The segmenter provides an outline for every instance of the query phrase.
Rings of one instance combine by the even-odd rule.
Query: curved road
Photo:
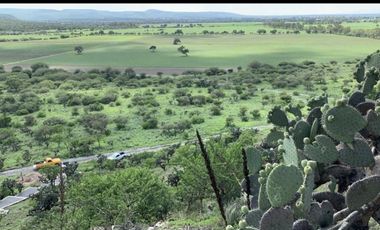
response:
[[[146,152],[155,152],[176,144],[183,144],[178,142],[176,143],[159,145],[150,147],[133,148],[129,149],[123,151],[127,153],[127,155],[132,155],[141,153]],[[27,166],[29,167],[24,167],[0,172],[0,176],[7,176],[20,175],[20,173],[25,174],[33,172],[33,166]],[[96,160],[98,154],[93,155],[81,157],[67,159],[63,161],[66,162],[76,162],[80,163],[87,162],[92,160]],[[247,129],[263,129],[270,128],[273,126],[271,125],[260,125],[262,126],[257,126],[249,128],[242,128],[242,130]],[[107,156],[108,156],[115,153],[116,151],[114,152],[101,154]],[[216,137],[220,135],[222,133],[220,133],[212,136],[212,137]],[[208,138],[203,138],[206,139]],[[197,140],[192,140],[195,141]]]

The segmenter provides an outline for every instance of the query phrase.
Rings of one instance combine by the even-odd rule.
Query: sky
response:
[[[293,15],[328,14],[355,14],[380,13],[380,4],[182,4],[163,3],[165,4],[0,4],[0,8],[12,8],[35,9],[54,9],[58,10],[67,9],[90,9],[116,11],[144,11],[149,9],[153,9],[169,11],[179,11],[194,12],[211,11],[228,12],[249,15]]]

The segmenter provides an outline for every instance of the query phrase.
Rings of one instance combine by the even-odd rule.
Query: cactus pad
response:
[[[245,217],[246,223],[247,221],[248,226],[252,227],[259,228],[260,225],[260,221],[264,213],[262,210],[258,209],[253,209],[255,210],[250,210]]]
[[[299,162],[299,159],[296,146],[292,137],[290,136],[285,136],[285,139],[284,137],[282,147],[283,149],[283,155],[284,163],[287,165],[293,165],[298,166]]]
[[[344,142],[352,142],[356,133],[362,129],[367,125],[366,121],[356,109],[351,106],[343,104],[342,105],[334,107],[325,111],[322,115],[321,122],[325,131],[332,137],[337,140]]]
[[[299,120],[296,124],[293,129],[292,135],[294,139],[295,144],[298,149],[303,149],[304,145],[303,140],[305,137],[309,137],[311,128],[309,124],[305,121],[301,120]]]
[[[291,210],[283,208],[271,208],[263,214],[263,216],[260,222],[260,230],[277,230],[281,229],[282,230],[292,230],[293,222],[293,215]]]
[[[368,122],[367,131],[368,129],[369,133],[375,136],[380,136],[380,115],[373,111],[374,110],[369,110],[367,114],[366,119]]]
[[[248,167],[249,171],[249,174],[255,174],[260,170],[262,162],[261,154],[261,150],[252,146],[246,148],[247,162]]]
[[[315,138],[315,142],[312,143],[314,144],[305,144],[304,150],[304,154],[309,158],[318,162],[327,164],[336,161],[338,158],[338,152],[333,141],[328,136],[324,135],[317,135]]]
[[[356,108],[361,114],[361,115],[365,116],[368,112],[368,111],[372,109],[373,110],[375,110],[375,102],[373,101],[367,100],[367,101],[360,103],[356,106]]]
[[[296,106],[290,105],[284,109],[286,110],[284,111],[291,113],[296,117],[300,118],[302,117],[302,113],[298,105]]]
[[[322,116],[321,108],[319,107],[315,107],[317,108],[313,108],[309,113],[306,120],[311,126],[314,121],[316,117],[318,119],[320,120]]]
[[[338,193],[332,192],[320,192],[318,193],[314,193],[312,196],[313,199],[318,202],[323,202],[321,201],[327,200],[332,204],[334,209],[338,211],[342,210],[342,209],[346,208],[345,201],[345,197],[342,195]]]
[[[305,163],[303,164],[304,174],[304,181],[302,186],[301,187],[300,191],[301,195],[302,209],[302,213],[308,213],[310,210],[312,198],[312,194],[314,189],[314,181],[315,173],[314,171],[316,167],[316,162],[314,161],[309,161],[305,160],[302,162],[306,162],[306,165]]]
[[[280,107],[276,106],[270,111],[269,110],[268,116],[268,120],[273,124],[279,126],[284,127],[288,126],[288,119],[285,112],[280,109]]]
[[[260,186],[258,198],[258,206],[260,210],[265,211],[269,209],[271,205],[268,198],[266,187],[267,180],[268,176],[272,170],[273,168],[273,166],[269,164],[270,165],[266,165],[264,170],[260,170],[259,175],[260,175],[259,180]]]
[[[308,220],[313,224],[317,225],[323,228],[330,226],[333,222],[333,220],[334,210],[332,204],[328,201],[326,200],[321,203],[313,202],[311,205],[310,211],[308,216]]]
[[[275,128],[274,128],[270,130],[270,132],[263,141],[268,147],[276,147],[278,144],[278,140],[282,139],[284,138],[284,134],[283,132],[278,130]]]
[[[355,91],[350,97],[348,101],[348,104],[354,107],[356,107],[356,105],[361,104],[359,103],[365,102],[365,96],[362,92],[358,91]]]
[[[313,109],[317,107],[322,107],[323,105],[328,103],[328,98],[327,94],[322,94],[324,95],[314,97],[309,100],[308,99],[307,106],[311,109]]]
[[[373,53],[372,53],[366,61],[367,61],[366,66],[366,68],[372,68],[370,67],[380,68],[380,54],[379,52],[375,52]]]
[[[314,230],[313,226],[305,219],[300,219],[298,220],[293,223],[293,227],[292,230]]]
[[[250,184],[250,195],[256,197],[257,199],[259,187],[260,185],[258,181],[258,176],[259,175],[253,174],[249,176]],[[241,189],[246,193],[247,193],[247,189],[245,177],[240,183]]]
[[[379,72],[376,70],[372,68],[371,67],[370,71],[365,74],[365,78],[364,83],[362,89],[363,94],[367,95],[372,92],[373,89],[375,85],[376,85],[379,78]]]
[[[272,207],[280,207],[290,202],[294,198],[295,194],[303,182],[303,177],[301,172],[298,167],[292,165],[288,166],[284,165],[279,165],[273,169],[269,175],[267,180],[266,187],[268,198]]]
[[[347,207],[351,210],[355,210],[368,203],[377,197],[380,192],[380,175],[376,175],[374,176],[367,177],[352,184],[348,189],[346,196],[346,201]]]
[[[310,132],[310,136],[309,136],[311,141],[314,141],[315,139],[315,137],[318,133],[320,126],[320,122],[318,118],[315,118],[312,124]]]
[[[339,150],[339,160],[351,166],[356,167],[369,167],[374,165],[375,163],[374,157],[372,153],[370,148],[364,139],[361,139],[355,138],[352,144],[352,147],[348,145],[343,143],[338,146]]]
[[[365,73],[365,64],[364,62],[360,62],[357,66],[357,68],[355,72],[354,73],[354,79],[359,83],[363,81],[364,81]]]

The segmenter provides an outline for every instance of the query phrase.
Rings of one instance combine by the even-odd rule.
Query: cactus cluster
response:
[[[371,55],[357,65],[357,69],[354,75],[357,82],[361,84],[358,91],[353,92],[332,104],[328,104],[328,94],[312,98],[308,103],[309,111],[302,119],[302,113],[297,108],[290,105],[283,110],[279,107],[275,107],[268,113],[268,121],[275,125],[261,144],[261,148],[273,148],[276,153],[277,159],[271,162],[257,160],[251,163],[252,173],[255,174],[259,185],[251,183],[252,202],[256,200],[256,205],[251,205],[252,209],[243,214],[243,220],[237,229],[283,229],[287,230],[346,229],[368,229],[369,216],[380,224],[380,172],[374,170],[380,161],[374,157],[380,153],[380,95],[374,95],[373,87],[379,80],[380,52]],[[247,150],[252,152],[252,159],[257,159],[264,151],[256,149]],[[287,113],[292,113],[297,120],[289,120]],[[323,185],[324,189],[319,189]]]

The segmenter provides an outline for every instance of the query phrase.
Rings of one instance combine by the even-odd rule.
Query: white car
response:
[[[107,159],[112,160],[121,160],[125,158],[126,156],[127,158],[127,153],[123,152],[116,152],[118,153],[114,153],[108,156]]]

